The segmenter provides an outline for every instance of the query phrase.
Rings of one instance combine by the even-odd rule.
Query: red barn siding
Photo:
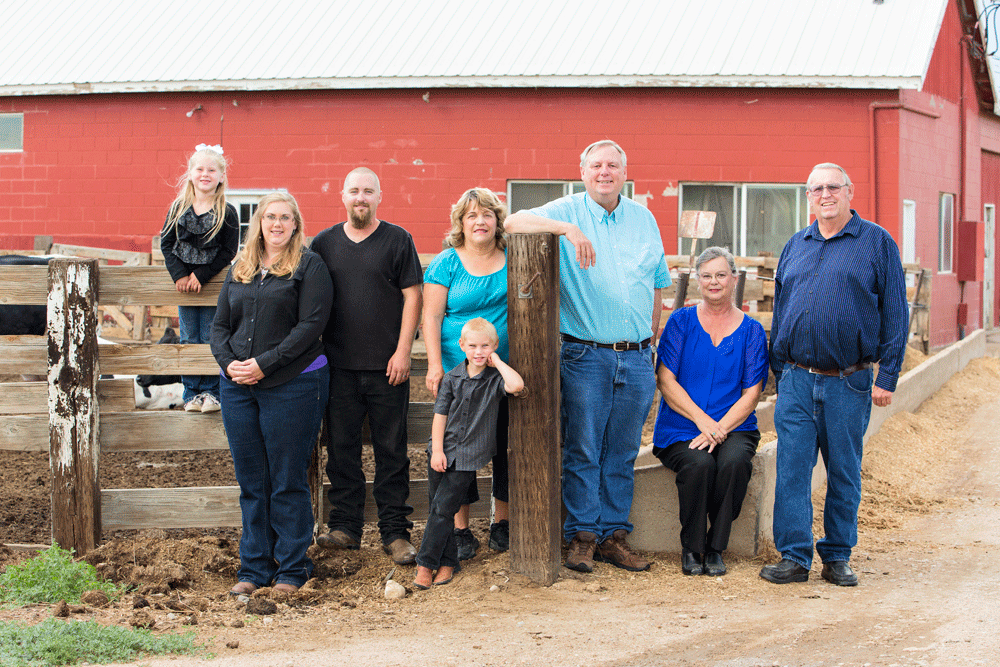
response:
[[[1000,210],[1000,154],[984,150],[981,154],[982,166],[982,204],[992,204]],[[994,317],[993,326],[1000,324],[1000,289],[997,289],[997,284],[994,275],[994,304],[993,311]],[[1000,257],[1000,234],[995,232],[995,236],[993,240],[994,248],[994,271],[997,272],[997,262]]]
[[[466,188],[479,185],[504,193],[510,179],[577,180],[579,151],[593,140],[609,137],[622,143],[629,155],[628,175],[661,225],[666,251],[675,252],[679,182],[803,183],[814,163],[833,160],[847,169],[856,185],[854,209],[888,228],[898,239],[902,197],[918,200],[918,253],[926,266],[936,266],[937,192],[958,190],[957,105],[922,93],[905,101],[940,114],[938,119],[889,107],[873,112],[871,105],[901,102],[898,92],[812,89],[658,89],[542,90],[459,89],[419,90],[99,95],[0,99],[0,110],[25,113],[25,152],[0,154],[0,248],[30,248],[35,234],[48,234],[63,242],[144,250],[160,226],[186,158],[197,143],[222,143],[231,162],[229,186],[241,189],[286,188],[300,200],[310,235],[345,217],[339,194],[344,176],[353,166],[368,165],[380,175],[384,194],[379,216],[407,227],[424,253],[439,250],[451,205]],[[954,341],[957,285],[935,279],[932,345]],[[872,173],[872,119],[877,157]],[[203,107],[189,118],[186,113],[199,104]]]
[[[853,91],[696,89],[686,90],[631,89],[606,91],[574,90],[432,90],[426,103],[420,91],[352,91],[21,98],[0,102],[0,110],[25,112],[25,153],[0,154],[0,177],[11,183],[11,197],[0,204],[0,247],[26,247],[34,234],[48,233],[66,241],[140,247],[158,229],[186,157],[198,142],[222,142],[231,161],[229,184],[235,188],[288,188],[302,203],[310,234],[343,218],[338,193],[347,170],[362,163],[375,169],[383,180],[384,199],[379,214],[410,229],[422,251],[438,249],[450,204],[467,188],[478,184],[503,192],[509,179],[579,179],[578,152],[591,140],[613,136],[629,153],[629,175],[662,225],[670,249],[677,219],[676,185],[680,181],[801,183],[816,162],[831,160],[844,164],[856,181],[859,206],[866,210],[870,194],[868,105],[874,97]],[[204,107],[189,119],[185,114],[199,103]]]

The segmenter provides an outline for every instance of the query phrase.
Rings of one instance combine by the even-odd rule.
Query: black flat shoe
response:
[[[829,582],[839,586],[856,586],[858,582],[857,576],[849,565],[847,561],[830,561],[823,564],[821,574],[822,578]]]
[[[700,575],[704,573],[704,568],[701,554],[691,552],[686,549],[682,551],[682,572],[686,575]]]
[[[722,558],[721,553],[717,552],[709,552],[705,554],[704,565],[704,574],[712,577],[722,576],[726,574],[727,570],[726,566]]]
[[[777,564],[764,566],[760,572],[761,577],[775,584],[784,584],[796,582],[807,582],[809,574],[809,569],[793,561],[784,558]]]

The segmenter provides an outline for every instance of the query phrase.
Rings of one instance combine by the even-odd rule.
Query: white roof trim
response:
[[[819,77],[763,76],[727,77],[712,76],[692,77],[651,76],[567,76],[497,76],[492,77],[408,77],[245,80],[213,81],[104,82],[83,84],[58,84],[0,87],[0,95],[19,96],[95,94],[124,94],[176,92],[298,90],[488,88],[632,88],[655,87],[698,88],[711,87],[748,88],[797,88],[919,90],[922,86],[922,77]]]

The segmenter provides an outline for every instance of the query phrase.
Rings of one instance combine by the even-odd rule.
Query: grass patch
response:
[[[204,647],[195,643],[194,633],[154,635],[150,630],[125,628],[118,626],[103,626],[93,621],[64,621],[51,618],[33,626],[18,622],[0,623],[0,667],[55,667],[82,663],[126,663],[143,656],[174,654],[190,655],[203,651]]]
[[[8,566],[0,578],[0,601],[21,605],[35,603],[56,603],[64,599],[67,603],[79,603],[81,594],[89,590],[101,590],[111,599],[118,597],[121,591],[116,584],[99,579],[95,567],[83,561],[74,561],[70,552],[55,545],[22,563]]]

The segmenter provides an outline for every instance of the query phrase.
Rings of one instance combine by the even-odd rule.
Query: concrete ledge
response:
[[[635,469],[635,492],[630,519],[635,528],[628,541],[637,549],[656,552],[680,552],[678,507],[675,474],[664,467],[652,454],[652,446],[646,446],[640,450]],[[891,406],[885,408],[873,407],[865,441],[877,432],[886,419],[897,413],[914,411],[956,373],[962,370],[971,360],[986,355],[986,333],[978,329],[966,338],[939,352],[900,378]],[[775,482],[775,461],[777,441],[761,444],[754,459],[752,476],[740,517],[733,525],[729,548],[730,553],[742,555],[756,555],[764,543],[773,543],[772,525]],[[773,428],[773,401],[758,406],[758,420],[763,431]],[[824,482],[825,472],[820,460],[814,470],[813,481],[814,490]]]

